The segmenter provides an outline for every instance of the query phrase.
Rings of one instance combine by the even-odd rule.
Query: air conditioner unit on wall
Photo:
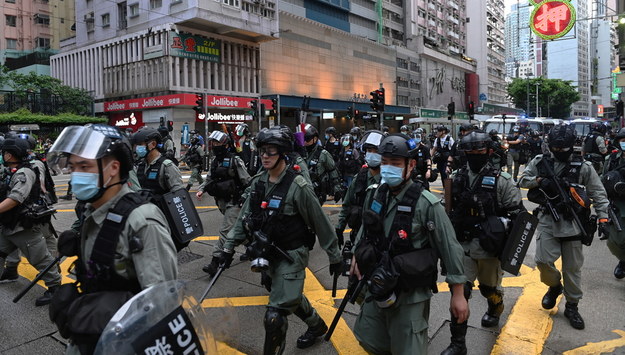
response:
[[[91,13],[85,14],[84,17],[84,21],[93,21],[94,19],[94,14],[93,12]]]

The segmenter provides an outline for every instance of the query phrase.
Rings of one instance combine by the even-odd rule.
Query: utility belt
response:
[[[455,228],[457,240],[462,243],[469,242],[474,239],[479,239],[479,244],[484,250],[497,256],[502,252],[512,225],[510,218],[491,215],[479,220],[473,220],[473,222],[455,223]]]
[[[206,184],[205,191],[210,195],[217,198],[238,200],[237,195],[239,198],[241,194],[237,185],[234,179],[229,179],[227,180],[219,181],[211,180]]]
[[[594,163],[599,163],[604,161],[604,157],[602,155],[594,153],[587,153],[585,154],[584,155],[584,159],[588,161],[590,161]]]

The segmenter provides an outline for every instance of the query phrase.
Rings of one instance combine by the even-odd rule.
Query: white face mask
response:
[[[377,153],[373,152],[367,152],[365,156],[365,160],[368,166],[374,168],[376,168],[380,166],[381,162],[381,155]]]

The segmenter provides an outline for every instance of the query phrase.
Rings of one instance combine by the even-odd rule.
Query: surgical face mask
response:
[[[327,140],[330,138],[329,135],[326,134],[325,137],[326,141]]]
[[[100,198],[107,188],[106,186],[112,177],[110,177],[104,185],[104,187],[99,187],[99,173],[75,172],[71,172],[71,180],[72,191],[78,200],[91,202]],[[107,169],[110,164],[103,168],[103,171]]]
[[[416,144],[418,144],[422,141],[421,137],[417,137],[413,139]]]
[[[349,146],[349,141],[344,141],[343,140],[342,145],[345,147]]]
[[[4,164],[4,159],[3,155],[0,155],[0,165]]]
[[[372,168],[376,168],[380,166],[381,162],[381,155],[377,153],[371,152],[367,152],[365,156],[365,160],[368,166]]]
[[[475,173],[479,173],[486,164],[488,162],[489,156],[488,154],[466,154],[466,156],[470,170]]]
[[[145,145],[139,145],[135,147],[135,152],[138,158],[144,158],[147,154],[148,153],[147,148]]]
[[[622,151],[625,151],[625,142],[619,142],[620,147]]]
[[[404,169],[400,167],[396,167],[391,165],[381,165],[381,170],[380,172],[383,182],[387,183],[390,187],[394,187],[400,185],[404,181],[403,174]]]

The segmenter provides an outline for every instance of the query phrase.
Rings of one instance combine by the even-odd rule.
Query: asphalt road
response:
[[[535,247],[533,241],[520,276],[505,275],[505,311],[497,328],[489,329],[481,327],[480,320],[486,309],[486,301],[475,288],[470,304],[471,313],[467,342],[470,354],[586,354],[612,353],[625,354],[625,280],[614,279],[613,270],[617,262],[603,242],[596,239],[591,247],[585,247],[585,263],[583,273],[584,299],[580,302],[579,309],[586,322],[586,330],[572,329],[563,315],[564,303],[563,299],[554,310],[544,311],[539,302],[548,288],[540,282],[534,261]],[[207,309],[223,316],[222,323],[212,326],[227,330],[227,344],[231,349],[221,348],[220,353],[261,354],[264,337],[263,319],[268,293],[260,284],[260,276],[250,271],[248,262],[240,262],[236,256],[233,266],[225,272],[202,305]],[[0,285],[0,354],[62,354],[66,344],[49,320],[47,307],[34,307],[34,301],[45,289],[37,285],[17,305],[10,301],[35,275],[34,269],[26,263],[21,263],[19,282]],[[179,278],[206,285],[210,278],[200,269],[209,259],[215,243],[222,217],[210,197],[196,202],[206,234],[179,254]],[[358,345],[351,330],[358,311],[357,307],[349,305],[330,343],[321,341],[310,349],[300,350],[295,347],[297,337],[305,331],[305,326],[297,317],[289,316],[289,328],[285,354],[360,354],[364,352]],[[331,297],[332,280],[328,271],[328,257],[318,245],[311,253],[305,293],[327,323],[331,321],[344,293],[341,289],[336,299]],[[449,293],[445,283],[439,283],[440,292],[432,298],[429,330],[430,342],[429,353],[438,354],[449,344]],[[75,217],[73,211],[75,200],[59,202],[54,226],[59,231],[67,229]],[[324,209],[335,223],[339,208],[327,204]],[[61,195],[64,191],[69,175],[55,177]],[[440,195],[442,191],[440,181],[432,185],[432,191]],[[346,278],[340,278],[339,289],[346,288]],[[70,261],[65,261],[62,266],[65,274]],[[525,201],[527,207],[531,210],[533,205]]]

